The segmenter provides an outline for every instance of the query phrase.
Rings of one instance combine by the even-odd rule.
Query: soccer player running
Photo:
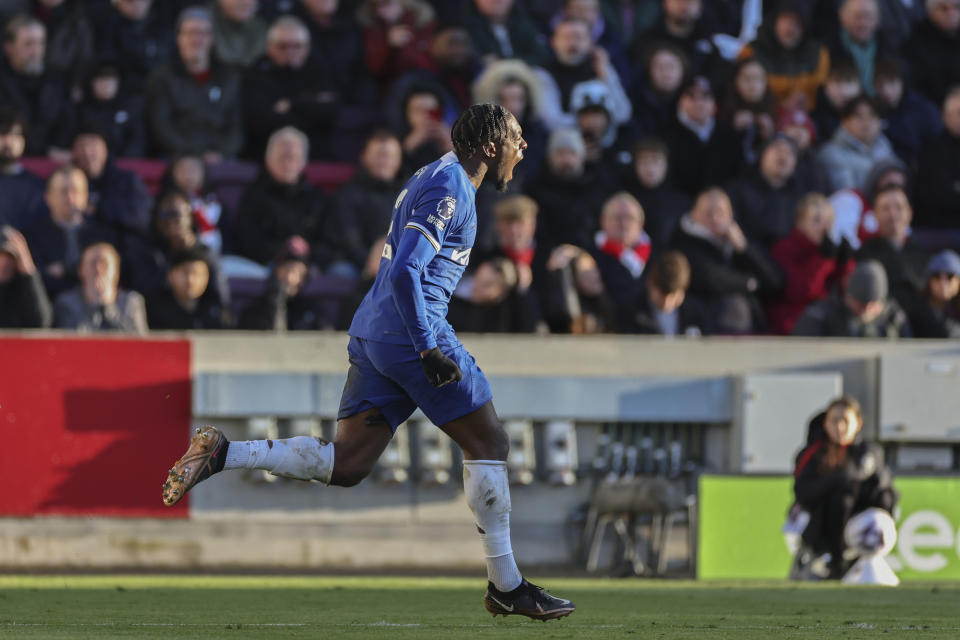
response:
[[[575,608],[572,602],[552,596],[523,578],[513,556],[509,528],[510,496],[505,462],[510,444],[493,408],[489,383],[446,320],[448,302],[466,267],[476,233],[475,193],[485,178],[493,179],[503,192],[527,146],[516,118],[498,104],[479,104],[466,109],[451,127],[454,150],[416,172],[397,197],[376,281],[358,309],[349,330],[349,369],[339,409],[337,435],[333,443],[304,435],[287,439],[229,442],[220,430],[211,426],[199,428],[184,456],[172,467],[163,488],[163,501],[169,506],[179,501],[195,484],[224,469],[263,469],[275,475],[351,487],[367,476],[397,429],[418,407],[463,449],[464,492],[482,539],[488,575],[484,606],[495,615],[520,615],[543,620],[568,616]]]

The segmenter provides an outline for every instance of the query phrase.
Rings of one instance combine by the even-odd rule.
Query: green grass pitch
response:
[[[908,585],[893,589],[781,583],[703,583],[641,580],[549,579],[541,583],[578,604],[578,611],[561,621],[538,622],[514,617],[493,619],[481,606],[484,580],[457,578],[196,576],[7,576],[0,576],[0,638],[150,638],[169,639],[256,638],[471,638],[676,638],[687,639],[718,638],[743,640],[781,638],[960,638],[960,585]]]

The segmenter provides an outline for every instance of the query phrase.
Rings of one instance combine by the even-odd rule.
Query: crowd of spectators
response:
[[[274,0],[0,0],[0,327],[130,331],[211,329],[294,330],[343,329],[374,278],[397,192],[412,173],[451,149],[450,126],[461,110],[473,102],[497,101],[515,114],[530,148],[505,194],[485,183],[477,192],[478,230],[471,265],[450,306],[450,322],[460,331],[660,334],[682,336],[755,334],[864,337],[960,337],[960,122],[960,0]],[[224,166],[258,167],[235,198],[219,198],[215,174]],[[123,161],[132,157],[165,164],[157,187]],[[352,176],[333,185],[315,178],[326,167],[350,164]],[[51,168],[41,176],[30,171],[39,157]]]

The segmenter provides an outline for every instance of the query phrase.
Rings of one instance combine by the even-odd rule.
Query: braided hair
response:
[[[508,131],[508,123],[511,116],[510,112],[500,105],[491,103],[473,105],[461,113],[452,126],[451,137],[456,155],[462,160],[472,157],[486,142],[501,142],[506,138]]]

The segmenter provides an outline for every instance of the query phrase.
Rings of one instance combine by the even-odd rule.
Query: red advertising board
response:
[[[187,340],[159,340],[72,338],[0,338],[0,508],[0,516],[63,515],[95,515],[141,517],[187,517],[187,499],[170,509],[161,502],[161,485],[171,464],[183,453],[189,435],[191,408],[190,345]]]

